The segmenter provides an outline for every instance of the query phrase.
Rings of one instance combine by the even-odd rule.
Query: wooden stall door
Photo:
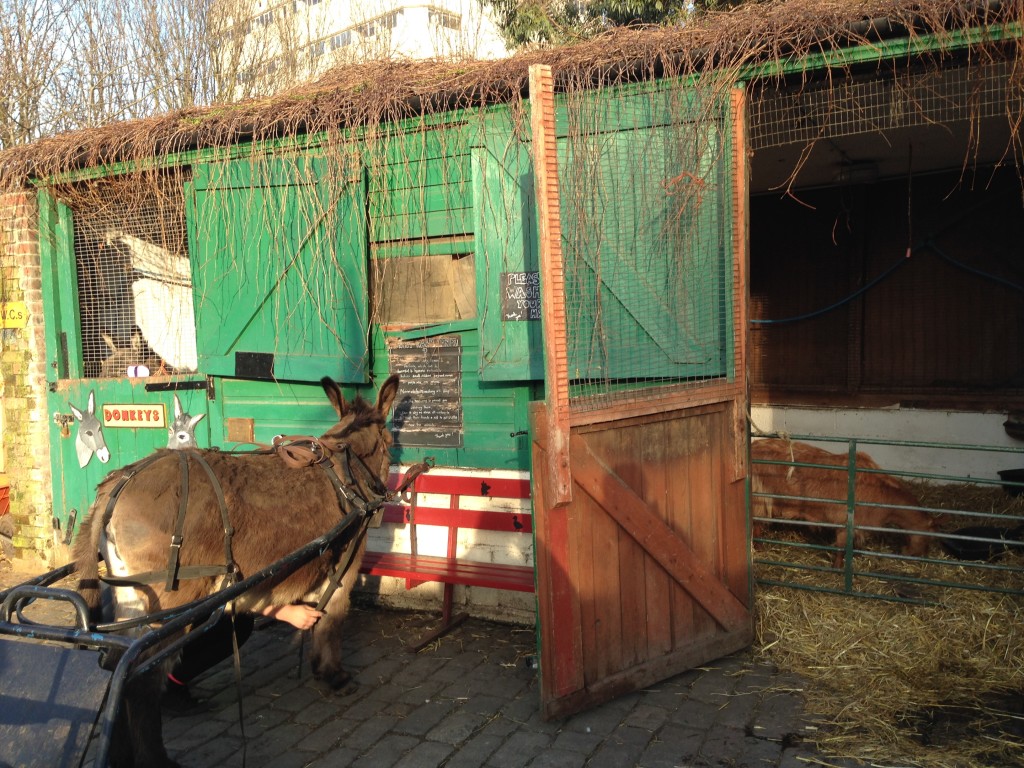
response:
[[[688,135],[715,136],[717,163],[704,163],[700,151],[689,155],[712,194],[690,202],[698,235],[659,252],[659,258],[680,260],[697,248],[720,268],[699,270],[687,261],[678,279],[688,283],[694,296],[718,296],[701,328],[714,330],[700,344],[716,353],[706,356],[704,376],[679,372],[671,382],[650,381],[666,374],[641,362],[627,382],[618,360],[602,359],[591,373],[579,359],[579,335],[594,334],[589,324],[566,322],[569,315],[597,318],[613,293],[606,274],[630,263],[635,247],[612,253],[587,252],[576,231],[560,229],[563,221],[581,231],[589,222],[560,217],[556,126],[550,69],[531,67],[532,126],[545,344],[545,402],[532,405],[533,474],[540,638],[542,711],[548,719],[569,715],[748,646],[752,638],[749,550],[745,507],[746,433],[745,349],[746,345],[746,193],[742,92],[735,88],[715,130],[694,119]],[[624,313],[617,326],[603,325],[600,338],[640,338],[651,326],[630,326]],[[627,232],[641,232],[651,205],[619,207]],[[569,281],[561,243],[575,247],[572,262],[579,274],[581,259],[591,265],[590,280]],[[604,375],[616,388],[595,398],[587,395],[584,385]],[[603,135],[593,148],[602,163],[615,146]],[[624,187],[613,195],[601,190],[594,199],[618,198],[631,192]],[[691,319],[681,314],[672,320],[683,325]],[[575,165],[565,173],[583,175]],[[603,245],[614,238],[604,230]]]
[[[572,427],[570,436],[573,500],[561,508],[544,503],[549,494],[545,472],[534,472],[534,497],[538,559],[543,713],[547,717],[566,716],[746,647],[752,638],[744,490],[740,468],[736,466],[736,401],[724,402],[610,422]],[[547,463],[544,410],[539,405],[534,412],[534,467]]]

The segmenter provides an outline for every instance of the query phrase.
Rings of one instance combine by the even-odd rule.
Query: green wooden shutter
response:
[[[328,375],[342,382],[365,383],[368,373],[368,309],[365,187],[361,171],[343,168],[332,158],[300,155],[287,157],[250,159],[198,166],[194,172],[190,216],[200,369],[205,373],[246,378],[310,381]]]
[[[481,337],[479,374],[482,381],[530,380],[544,378],[541,321],[518,313],[529,311],[522,303],[534,292],[534,279],[539,269],[533,189],[532,161],[528,146],[513,132],[507,110],[501,110],[484,124],[482,146],[474,149],[472,159],[474,200],[476,208],[475,260]]]
[[[613,115],[607,131],[560,142],[562,221],[565,245],[567,313],[569,320],[569,361],[572,378],[674,378],[721,376],[726,364],[723,221],[723,182],[716,129],[683,122],[665,126],[631,126],[617,132]]]

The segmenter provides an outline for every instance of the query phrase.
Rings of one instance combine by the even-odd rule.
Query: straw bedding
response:
[[[923,602],[918,604],[856,598],[803,589],[760,587],[757,596],[757,651],[769,661],[806,678],[807,709],[825,718],[816,741],[824,753],[864,760],[873,765],[901,765],[947,767],[1024,765],[1024,555],[1020,550],[1002,555],[997,562],[1007,570],[978,569],[951,559],[936,546],[931,563],[897,561],[879,557],[857,557],[855,569],[881,575],[855,578],[854,589]],[[919,488],[925,507],[965,510],[996,514],[1020,514],[1021,500],[1009,500],[997,487],[953,486],[946,488]],[[754,558],[783,560],[812,569],[828,564],[820,550],[795,548],[780,542],[757,549]],[[810,586],[842,589],[842,577],[817,570],[786,571],[787,580]],[[779,567],[755,565],[757,578],[779,578]],[[939,520],[940,529],[952,529],[970,523],[953,515]],[[982,589],[957,588],[951,582]],[[995,518],[980,521],[994,525]]]

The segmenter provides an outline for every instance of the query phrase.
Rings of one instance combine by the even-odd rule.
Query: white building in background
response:
[[[489,12],[478,0],[437,0],[427,3],[402,0],[241,0],[241,7],[252,12],[247,18],[244,12],[229,15],[235,17],[235,37],[243,41],[234,66],[238,94],[244,97],[248,85],[255,85],[256,94],[315,77],[336,64],[383,58],[399,59],[456,58],[489,59],[505,57],[508,53],[500,33]]]

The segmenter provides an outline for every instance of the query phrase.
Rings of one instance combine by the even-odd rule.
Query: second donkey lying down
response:
[[[751,447],[751,464],[752,512],[755,517],[816,522],[836,525],[834,565],[839,568],[844,563],[847,538],[847,503],[849,480],[849,455],[832,453],[808,444],[780,439],[755,440]],[[863,471],[881,469],[868,454],[857,452],[856,457],[855,515],[854,547],[862,548],[867,534],[860,527],[903,529],[901,553],[912,556],[927,556],[932,537],[923,534],[934,529],[932,517],[920,510],[904,508],[920,506],[917,496],[903,480],[892,476]],[[793,465],[810,464],[836,466],[835,470]],[[757,461],[786,462],[782,464],[762,464]],[[778,498],[774,496],[803,497],[799,499]],[[755,532],[764,523],[755,523]],[[806,499],[821,499],[830,501],[810,501]]]

